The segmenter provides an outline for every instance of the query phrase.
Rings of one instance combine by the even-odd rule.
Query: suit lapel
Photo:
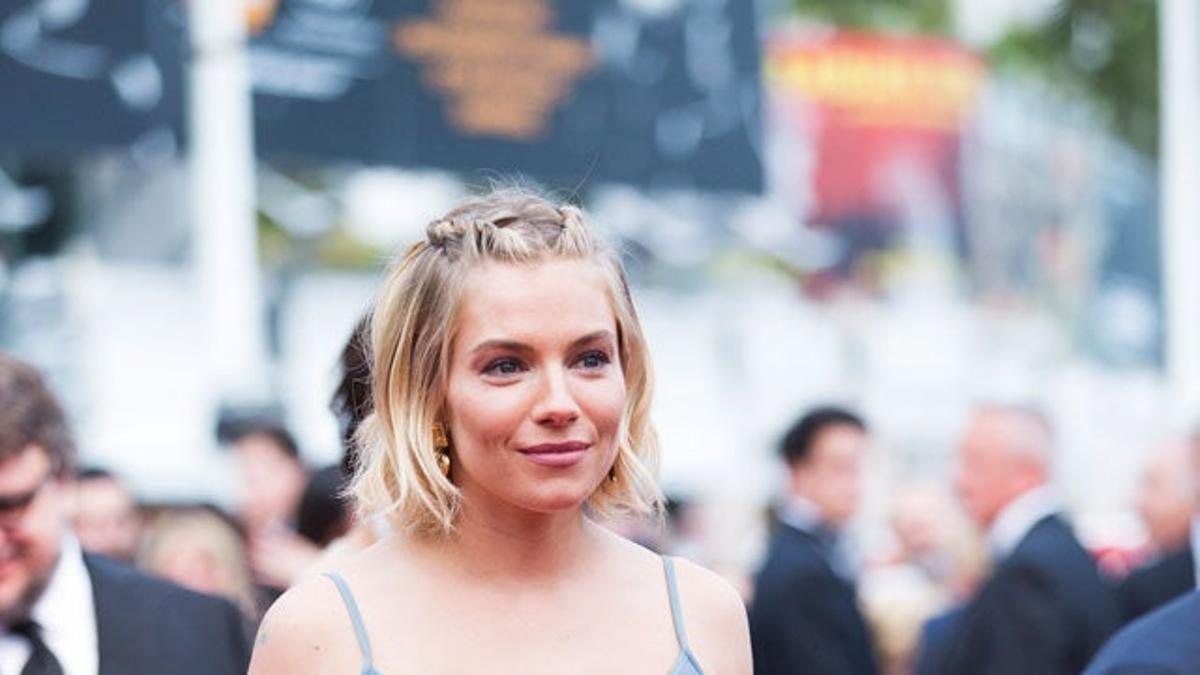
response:
[[[95,605],[99,652],[99,675],[120,675],[144,671],[148,665],[139,658],[138,646],[145,643],[147,636],[139,634],[139,623],[134,605],[135,597],[123,589],[119,579],[109,568],[110,563],[85,555],[85,563],[92,583]]]
[[[783,536],[789,541],[789,545],[807,550],[820,561],[823,570],[831,581],[836,581],[855,602],[856,592],[853,578],[849,578],[838,572],[833,563],[829,546],[813,533],[776,519],[776,536]]]
[[[1043,517],[1037,521],[1014,547],[1008,555],[994,561],[991,572],[978,589],[975,595],[961,610],[950,635],[947,662],[957,664],[961,667],[965,664],[978,662],[982,659],[992,659],[997,657],[993,654],[983,655],[978,652],[979,647],[978,636],[987,632],[986,623],[991,620],[987,608],[995,602],[994,598],[1003,590],[997,588],[996,580],[1002,569],[1012,561],[1035,537],[1052,536],[1057,525],[1063,523],[1055,513]]]
[[[1186,550],[1185,562],[1186,576],[1185,582],[1183,587],[1189,589],[1196,589],[1198,585],[1195,563],[1196,559],[1195,547],[1197,543],[1190,540]]]

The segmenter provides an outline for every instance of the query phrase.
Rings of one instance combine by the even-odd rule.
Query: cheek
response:
[[[627,393],[623,381],[619,377],[614,379],[596,383],[585,390],[579,397],[581,407],[595,426],[598,432],[605,435],[615,435],[618,431],[625,414],[625,409],[627,402]]]
[[[499,440],[512,436],[526,416],[529,408],[529,396],[522,386],[517,385],[503,388],[488,388],[464,386],[453,388],[447,392],[447,403],[451,439],[457,450],[464,450],[476,444]]]
[[[27,537],[37,545],[50,551],[51,557],[56,555],[59,540],[65,530],[73,500],[67,499],[67,493],[60,487],[52,485],[45,487],[46,492],[31,505],[25,516],[23,529]]]

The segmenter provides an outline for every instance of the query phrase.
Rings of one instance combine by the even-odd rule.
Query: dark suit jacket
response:
[[[1085,675],[1192,675],[1200,670],[1200,593],[1192,592],[1146,615],[1123,629],[1106,644],[1086,671]]]
[[[84,555],[85,563],[92,584],[95,603],[99,649],[99,675],[244,675],[248,667],[249,653],[246,625],[240,613],[228,601],[186,590],[171,583],[148,576],[131,568],[100,557]]]
[[[937,615],[925,622],[920,633],[912,675],[940,675],[946,672],[946,663],[960,619],[964,611],[964,607],[958,606]]]
[[[824,551],[813,535],[779,523],[772,537],[765,563],[757,578],[755,596],[749,616],[755,673],[762,675],[816,674],[825,675],[873,675],[877,670],[873,648],[866,625],[858,609],[855,590],[852,584],[834,572]]]
[[[1130,573],[1118,586],[1118,595],[1125,621],[1130,621],[1196,588],[1197,584],[1196,580],[1193,553],[1190,545],[1183,548],[1166,554],[1161,558]]]
[[[1081,672],[1101,645],[1119,625],[1119,611],[1112,589],[1102,580],[1089,554],[1080,545],[1066,523],[1058,516],[1048,516],[1037,522],[1009,556],[1001,561],[961,616],[943,671],[948,675],[1074,675]]]

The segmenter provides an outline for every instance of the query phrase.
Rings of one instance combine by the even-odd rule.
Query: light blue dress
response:
[[[676,580],[674,565],[670,557],[662,557],[668,589],[672,617],[680,650],[679,657],[668,675],[704,675],[688,644]],[[363,658],[361,675],[383,675],[374,666],[369,640],[358,607],[348,586],[343,578],[335,573],[325,573],[336,585],[350,617]]]

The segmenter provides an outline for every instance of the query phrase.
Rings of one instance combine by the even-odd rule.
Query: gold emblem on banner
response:
[[[251,35],[261,34],[274,20],[277,14],[280,0],[245,0],[244,11],[247,29]]]
[[[594,64],[589,43],[578,37],[554,32],[552,6],[545,0],[439,0],[431,18],[398,23],[393,32],[394,45],[400,53],[420,62],[425,83],[446,99],[449,119],[455,128],[467,135],[491,136],[521,140],[535,137],[547,130],[550,114],[571,92],[573,84]]]

